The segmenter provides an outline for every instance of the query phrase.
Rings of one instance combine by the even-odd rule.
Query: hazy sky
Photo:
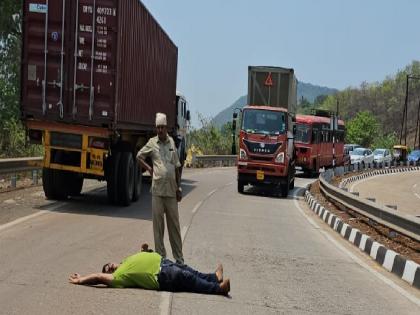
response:
[[[178,88],[187,98],[194,120],[198,111],[208,117],[213,116],[230,105],[239,97],[247,93],[247,65],[280,66],[294,68],[299,81],[340,89],[350,86],[357,86],[363,81],[372,82],[379,81],[401,69],[416,59],[420,61],[420,1],[415,0],[242,0],[143,0],[143,2],[179,48],[178,73]]]

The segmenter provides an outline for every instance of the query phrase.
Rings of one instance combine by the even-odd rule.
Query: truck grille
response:
[[[243,140],[248,149],[251,153],[262,154],[274,154],[281,145],[283,143],[281,142],[270,144],[268,144],[260,142],[252,142],[247,140]]]

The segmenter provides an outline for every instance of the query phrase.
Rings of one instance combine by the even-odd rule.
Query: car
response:
[[[410,162],[416,162],[416,163],[420,161],[420,150],[415,150],[413,151],[408,155],[407,160]]]
[[[349,153],[353,151],[355,149],[361,147],[361,145],[355,144],[345,144],[344,147],[344,149],[348,151]]]
[[[371,150],[366,148],[360,147],[359,147],[350,152],[351,165],[352,164],[359,164],[363,167],[364,167],[369,164],[373,164],[374,158],[374,156]]]
[[[373,151],[374,159],[374,161],[377,163],[391,163],[393,158],[389,149],[378,148]]]

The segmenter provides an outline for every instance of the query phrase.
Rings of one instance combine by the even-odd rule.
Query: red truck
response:
[[[128,205],[139,198],[142,172],[135,160],[137,152],[155,133],[155,112],[167,113],[168,129],[178,145],[178,152],[185,152],[183,136],[190,115],[184,97],[176,94],[177,66],[178,49],[141,2],[137,0],[92,0],[56,1],[40,0],[36,2],[25,0],[23,4],[23,42],[21,76],[21,117],[28,131],[29,138],[32,143],[43,144],[45,151],[43,165],[43,189],[48,199],[63,199],[81,192],[84,178],[88,178],[107,181],[108,198],[113,204]]]
[[[274,67],[259,67],[249,66],[248,71],[248,105],[241,110],[241,117],[239,139],[238,174],[237,180],[238,192],[243,193],[245,185],[249,184],[269,188],[274,188],[280,191],[282,197],[287,197],[290,189],[294,189],[295,166],[293,134],[297,100],[296,88],[297,82],[293,69]]]

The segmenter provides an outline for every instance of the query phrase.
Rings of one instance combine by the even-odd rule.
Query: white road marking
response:
[[[160,314],[162,315],[166,315],[171,314],[171,306],[173,297],[173,293],[171,292],[162,292],[161,295],[161,301],[159,305]],[[192,210],[193,216],[189,224],[190,225],[183,226],[181,230],[181,234],[182,242],[184,243],[185,238],[193,219],[195,214],[205,201],[211,196],[218,190],[221,189],[217,188],[208,193],[205,198],[197,203]],[[221,188],[224,187],[231,185],[234,182],[230,182],[230,183],[223,185]]]
[[[183,242],[184,242],[186,234],[188,230],[188,226],[183,226],[181,232],[181,237]]]
[[[202,200],[196,204],[192,211],[193,214],[200,208],[204,201],[205,200]]]
[[[43,210],[33,214],[23,217],[20,218],[2,225],[0,225],[0,231],[9,228],[18,224],[34,218],[47,213],[49,211]]]
[[[209,197],[217,191],[217,189],[215,189],[213,190],[207,194],[207,199]]]
[[[298,202],[297,196],[300,191],[304,190],[304,188],[301,188],[295,191],[293,195],[296,199],[294,201],[295,205],[299,211],[307,220],[310,224],[314,227],[329,240],[339,249],[346,254],[355,262],[362,267],[371,273],[379,279],[405,297],[416,305],[420,306],[420,299],[411,294],[391,280],[369,266],[356,256],[347,249],[326,232],[321,229],[317,223],[308,216],[300,206]],[[415,277],[411,274],[407,274],[405,277],[410,279]]]
[[[162,315],[166,315],[170,314],[170,308],[172,300],[172,293],[168,292],[161,292],[161,301],[159,306],[160,314]]]
[[[44,207],[48,210],[42,210],[27,216],[19,218],[15,220],[2,225],[0,225],[0,231],[14,226],[26,221],[42,215],[46,214],[59,208],[64,205],[61,203],[54,203],[50,206]]]

